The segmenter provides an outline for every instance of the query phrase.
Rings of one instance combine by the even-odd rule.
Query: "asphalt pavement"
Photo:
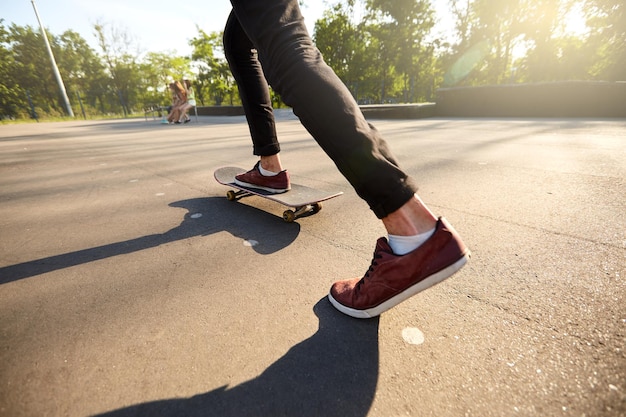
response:
[[[204,117],[180,127],[142,119],[0,125],[0,417],[44,416],[256,416],[385,417],[408,416],[625,416],[626,408],[626,119],[467,119],[371,120],[390,144],[405,170],[421,184],[419,194],[435,213],[450,220],[472,251],[473,258],[458,274],[372,320],[356,320],[335,311],[325,297],[333,281],[361,275],[368,269],[376,239],[385,234],[382,226],[290,111],[278,113],[278,132],[283,147],[282,160],[296,183],[345,194],[325,203],[319,213],[287,223],[282,220],[283,206],[254,196],[233,203],[226,199],[227,188],[214,181],[213,170],[226,164],[250,168],[255,162],[244,117]]]

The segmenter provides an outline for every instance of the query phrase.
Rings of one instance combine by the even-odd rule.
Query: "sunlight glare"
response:
[[[564,21],[565,21],[563,30],[565,35],[576,36],[582,36],[586,34],[588,30],[585,15],[580,2],[579,1],[565,17]]]

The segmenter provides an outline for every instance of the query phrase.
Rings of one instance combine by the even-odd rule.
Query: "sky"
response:
[[[178,56],[191,54],[192,49],[187,42],[198,35],[197,27],[208,33],[222,30],[231,9],[229,0],[183,0],[179,2],[167,0],[35,0],[40,19],[47,31],[57,36],[69,29],[79,33],[95,50],[99,51],[93,28],[94,24],[101,23],[111,25],[131,36],[134,45],[139,47],[139,52],[170,52]],[[22,26],[30,25],[38,30],[39,26],[31,0],[1,0],[0,17],[7,28],[12,23]],[[435,37],[451,39],[453,35],[453,21],[447,9],[448,0],[431,0],[437,15],[438,22],[433,31]],[[312,32],[315,21],[322,17],[324,11],[328,4],[328,0],[306,0],[302,10],[308,29]],[[573,33],[583,33],[586,27],[581,11],[577,9],[573,16],[568,16],[566,31]]]
[[[198,34],[197,26],[206,32],[222,31],[232,6],[228,0],[184,0],[180,2],[161,0],[35,0],[40,19],[48,32],[57,36],[69,29],[79,33],[94,49],[98,50],[93,28],[95,23],[100,22],[113,25],[129,34],[144,52],[164,52],[173,51],[178,55],[186,55],[192,52],[187,42]],[[8,26],[12,23],[22,26],[30,25],[38,30],[39,26],[31,0],[0,0],[0,18],[4,20],[3,25]],[[325,5],[323,0],[307,0],[308,6],[301,8],[309,30],[313,30],[314,22],[322,16]]]
[[[173,52],[177,55],[189,55],[191,51],[188,41],[198,35],[196,26],[208,33],[222,30],[231,9],[229,0],[183,0],[179,2],[168,0],[35,0],[40,19],[47,31],[56,36],[69,29],[78,33],[97,51],[99,50],[94,33],[93,27],[96,22],[112,25],[130,35],[142,52]],[[6,27],[14,23],[20,26],[30,25],[38,30],[39,26],[31,0],[1,0],[0,17]],[[327,5],[327,0],[306,0],[302,10],[308,29],[312,32],[315,21],[322,17],[323,12]],[[439,7],[439,16],[443,17],[439,27],[451,27],[450,22],[446,22],[446,16],[441,11],[441,7],[447,5],[447,0],[436,0],[432,3]]]

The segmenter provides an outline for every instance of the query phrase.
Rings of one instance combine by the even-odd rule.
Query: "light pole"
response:
[[[61,94],[62,94],[67,112],[70,117],[74,117],[74,114],[72,110],[62,78],[57,66],[51,47],[48,40],[46,32],[42,23],[39,16],[34,0],[31,0],[32,5],[39,24],[41,29],[41,32],[44,39],[52,66]]]

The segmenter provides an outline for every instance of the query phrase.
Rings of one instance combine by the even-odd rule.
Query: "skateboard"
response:
[[[321,202],[334,198],[343,194],[343,192],[328,192],[293,183],[291,185],[291,190],[284,193],[276,194],[264,190],[241,186],[235,183],[235,176],[248,171],[238,167],[223,167],[217,169],[214,173],[214,177],[218,183],[234,188],[236,190],[229,190],[226,195],[228,201],[235,201],[241,198],[254,195],[260,197],[279,203],[290,208],[283,212],[283,220],[289,223],[294,222],[296,218],[306,215],[314,214],[320,211],[322,207]]]

